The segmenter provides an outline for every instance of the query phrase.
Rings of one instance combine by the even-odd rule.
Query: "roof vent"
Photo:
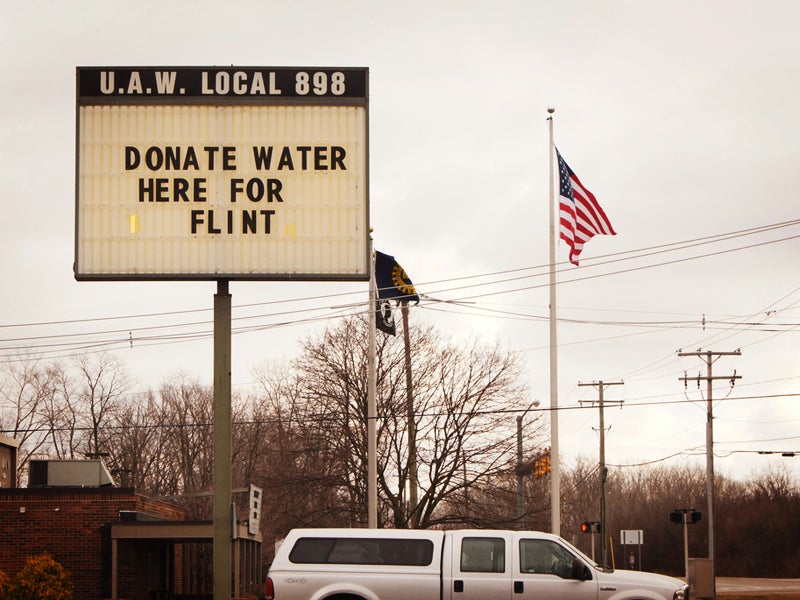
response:
[[[43,487],[101,487],[116,485],[114,480],[101,460],[30,460],[28,488]]]

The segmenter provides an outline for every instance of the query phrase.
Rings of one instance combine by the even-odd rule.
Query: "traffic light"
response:
[[[587,533],[599,533],[601,529],[600,525],[601,525],[599,521],[588,521],[582,523],[580,527],[582,532]]]
[[[539,457],[534,460],[533,465],[533,473],[535,477],[543,477],[551,472],[550,450],[548,447]]]
[[[670,512],[670,521],[677,524],[684,524],[684,515],[686,515],[686,524],[695,524],[702,519],[702,512],[692,509],[676,509]]]

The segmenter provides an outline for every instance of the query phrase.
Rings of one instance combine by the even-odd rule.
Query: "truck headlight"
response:
[[[689,586],[687,585],[680,589],[676,590],[673,595],[673,600],[690,600],[689,593]]]

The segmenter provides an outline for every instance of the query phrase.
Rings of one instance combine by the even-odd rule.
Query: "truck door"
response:
[[[488,531],[484,532],[453,532],[451,568],[452,577],[449,583],[452,588],[444,596],[453,600],[511,600],[510,552],[511,534],[506,532]]]
[[[592,579],[584,580],[575,578],[573,572],[574,560],[582,560],[566,547],[550,539],[526,538],[522,533],[517,540],[514,549],[512,576],[513,582],[513,600],[543,599],[552,600],[596,600],[598,596],[598,583],[596,573],[590,568]]]

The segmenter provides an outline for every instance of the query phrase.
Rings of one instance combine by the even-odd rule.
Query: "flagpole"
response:
[[[377,528],[377,444],[376,421],[377,410],[376,395],[376,321],[374,313],[376,298],[375,261],[372,236],[370,235],[369,244],[370,278],[369,286],[368,319],[368,363],[367,367],[368,375],[367,424],[367,450],[368,528]]]
[[[560,536],[561,517],[560,512],[560,468],[558,434],[558,418],[557,343],[556,288],[556,227],[553,120],[554,108],[550,106],[547,110],[549,116],[549,189],[550,243],[549,256],[550,262],[549,285],[549,322],[550,344],[550,390],[551,476],[551,532]]]

